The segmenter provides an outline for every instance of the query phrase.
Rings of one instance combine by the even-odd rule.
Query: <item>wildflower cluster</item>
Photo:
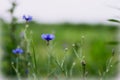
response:
[[[47,42],[47,45],[45,50],[47,51],[45,52],[48,52],[47,56],[48,62],[44,64],[47,64],[43,66],[45,66],[46,67],[47,65],[47,69],[45,70],[48,72],[47,76],[48,78],[55,73],[56,74],[61,72],[66,78],[71,77],[72,77],[74,73],[73,74],[74,70],[73,72],[74,66],[75,68],[78,60],[80,66],[81,70],[80,69],[81,76],[83,79],[84,80],[86,79],[88,73],[87,68],[87,60],[85,60],[85,55],[82,54],[82,50],[81,50],[83,45],[84,39],[86,37],[82,36],[83,41],[82,39],[81,42],[81,44],[77,43],[76,43],[72,45],[71,44],[72,48],[72,50],[71,48],[73,54],[72,55],[68,54],[69,50],[69,48],[65,47],[64,52],[65,53],[62,59],[60,60],[56,57],[54,55],[52,51],[53,50],[53,46],[49,45],[51,41],[55,39],[55,35],[53,34],[48,34],[50,33],[44,34],[43,32],[40,37]],[[26,35],[27,29],[29,27],[25,27],[24,33],[24,37],[25,37],[23,41],[26,43],[22,46],[20,44],[20,47],[18,48],[13,49],[12,52],[12,53],[17,55],[17,58],[15,55],[16,60],[15,58],[16,61],[15,62],[14,60],[15,64],[12,63],[12,67],[13,67],[17,75],[18,79],[20,79],[20,73],[22,72],[28,76],[26,77],[30,76],[34,77],[34,80],[36,80],[36,79],[40,73],[41,72],[37,69],[39,68],[37,64],[38,63],[41,61],[38,61],[37,63],[36,54],[35,48],[34,43],[34,42],[31,38],[29,41],[27,34]],[[106,69],[104,73],[103,71],[102,78],[103,78],[110,69],[110,65],[112,65],[113,56],[115,55],[114,49],[112,52],[112,58],[110,58],[109,63],[110,64],[106,66]],[[31,20],[32,22],[32,16],[28,15],[29,16],[23,15],[23,19],[25,20],[26,24],[26,26],[28,26],[27,22],[28,24]],[[21,67],[24,68],[21,72],[20,71]],[[56,68],[53,69],[55,70],[51,69],[54,67]],[[18,55],[18,54],[22,54],[20,55]],[[20,62],[21,60],[22,62],[22,63]],[[51,66],[53,64],[54,66]],[[58,67],[56,67],[55,66],[57,66]]]
[[[25,68],[24,73],[28,75],[29,75],[30,71],[29,69],[33,70],[31,69],[33,69],[34,74],[35,72],[35,77],[37,75],[38,71],[37,71],[36,56],[35,57],[36,53],[35,55],[34,45],[33,48],[33,57],[34,55],[33,59],[33,63],[32,60],[32,52],[29,52],[28,54],[29,49],[28,51],[28,44],[29,44],[30,44],[30,42],[30,40],[28,38],[26,32],[28,27],[25,27],[24,33],[24,37],[26,38],[21,38],[25,40],[22,40],[27,42],[23,45],[25,46],[22,46],[18,48],[12,50],[12,52],[13,54],[23,54],[24,59],[25,57],[24,61],[25,59],[25,64],[23,61],[21,65],[19,62],[21,61],[18,61],[22,58],[19,57],[19,55],[16,57],[16,62],[18,62],[14,64],[16,64],[16,68],[12,63],[13,68],[14,68],[17,75],[18,79],[20,78],[20,74],[19,76],[20,71],[19,67],[21,67],[23,63],[25,66],[27,62],[28,67],[27,65],[26,68],[24,65],[24,69]],[[48,44],[47,44],[48,46],[49,42],[55,38],[54,34],[42,34],[41,37],[43,40],[46,40]],[[29,16],[23,15],[23,18],[26,22],[26,26],[28,26],[28,24],[27,23],[31,21],[32,21],[32,16],[27,15]],[[29,43],[28,43],[28,40],[29,42]]]

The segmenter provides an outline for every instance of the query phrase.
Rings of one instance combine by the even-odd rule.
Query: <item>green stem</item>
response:
[[[48,75],[50,71],[50,55],[48,55]]]
[[[19,54],[17,54],[16,61],[16,67],[17,68],[13,67],[14,68],[17,75],[18,80],[22,80],[20,79],[19,66]]]
[[[36,60],[35,51],[34,44],[32,48],[33,50],[33,55],[34,67],[36,74],[37,72],[37,65]],[[33,44],[33,43],[32,42],[32,44]]]
[[[80,59],[80,57],[75,49],[73,47],[73,50],[77,58]]]
[[[52,42],[51,44],[48,40],[47,42],[47,48],[48,60],[47,66],[48,68],[47,67],[48,71],[48,74],[49,76],[52,70],[51,69],[52,60],[53,56],[53,47]]]
[[[83,66],[83,80],[85,80],[85,70],[86,70],[85,66]]]
[[[73,73],[72,74],[73,70],[74,65],[75,67],[75,62],[73,62],[73,63],[70,70],[70,77],[72,77]]]
[[[101,79],[102,80],[103,80],[104,76],[105,78],[106,73],[108,73],[110,69],[110,65],[112,64],[113,56],[109,59],[107,66],[106,65],[106,70],[104,71],[102,76]]]

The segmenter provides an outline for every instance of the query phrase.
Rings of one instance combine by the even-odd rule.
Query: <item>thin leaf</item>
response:
[[[108,21],[120,23],[120,21],[115,19],[109,19]]]

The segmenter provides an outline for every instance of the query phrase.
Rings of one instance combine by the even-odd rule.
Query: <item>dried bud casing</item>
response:
[[[84,60],[81,62],[82,66],[86,66],[86,62]]]
[[[112,49],[112,56],[116,55],[115,54],[115,49]]]

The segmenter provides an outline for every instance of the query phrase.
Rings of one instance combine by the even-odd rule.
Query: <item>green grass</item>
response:
[[[47,48],[46,45],[45,41],[41,39],[41,34],[44,33],[54,33],[55,35],[55,40],[51,41],[55,44],[54,51],[54,56],[58,57],[59,60],[63,60],[62,59],[64,55],[64,48],[67,47],[68,49],[68,54],[67,52],[68,58],[68,65],[70,65],[71,65],[73,61],[76,61],[76,64],[74,68],[73,69],[73,76],[80,76],[81,72],[81,68],[80,70],[81,65],[79,61],[73,53],[72,44],[79,44],[80,49],[82,49],[82,53],[85,57],[86,63],[86,67],[89,76],[99,76],[99,71],[104,71],[106,66],[106,62],[110,57],[112,53],[112,50],[114,47],[117,52],[118,41],[117,38],[118,32],[118,28],[115,26],[99,24],[71,24],[67,23],[61,24],[41,24],[33,22],[29,24],[30,26],[28,30],[33,32],[33,35],[28,35],[33,37],[36,52],[37,64],[40,72],[42,76],[45,76],[47,72],[46,69],[47,68],[46,63],[47,56],[46,49]],[[4,38],[4,41],[2,42],[7,43],[8,41],[8,28],[9,30],[8,25],[4,25],[3,28],[3,32],[5,33],[1,36]],[[25,25],[23,24],[18,24],[16,34],[19,43],[20,36],[19,38],[19,35],[21,30],[24,29]],[[116,66],[112,65],[114,66],[110,72],[108,73],[109,77],[110,75],[115,76],[117,73],[117,66],[115,65]],[[57,67],[56,64],[53,64],[52,68],[56,68]],[[11,44],[9,44],[4,44],[4,46],[7,46]],[[84,36],[84,40],[82,40],[82,36]],[[56,71],[57,74],[59,74],[59,69],[58,72]],[[81,46],[81,41],[83,42]],[[114,57],[117,58],[117,56]],[[70,68],[69,66],[67,67]],[[116,60],[115,61],[116,63]]]

